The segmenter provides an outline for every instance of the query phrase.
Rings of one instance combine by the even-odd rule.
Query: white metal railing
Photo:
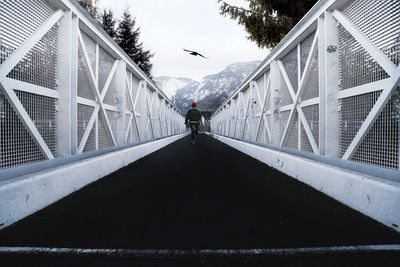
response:
[[[400,66],[400,0],[371,1],[367,0],[320,0],[246,80],[235,93],[218,108],[211,118],[211,132],[230,137],[282,147],[305,151],[328,157],[350,160],[396,170],[400,169]]]
[[[177,108],[90,17],[74,0],[32,0],[22,1],[0,0],[0,169],[8,168],[34,162],[61,157],[65,157],[98,149],[154,139],[177,134],[185,131],[183,115]]]

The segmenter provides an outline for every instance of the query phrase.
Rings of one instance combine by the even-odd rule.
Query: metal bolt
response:
[[[337,51],[337,46],[333,45],[329,45],[327,48],[327,52],[329,53],[333,53]]]

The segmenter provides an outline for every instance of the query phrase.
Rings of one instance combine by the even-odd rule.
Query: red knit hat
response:
[[[195,108],[196,107],[196,103],[194,101],[192,104],[192,108]]]

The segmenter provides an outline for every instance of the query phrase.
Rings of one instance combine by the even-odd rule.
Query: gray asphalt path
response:
[[[197,145],[192,145],[188,136],[92,184],[18,223],[0,232],[0,246],[27,247],[134,249],[223,249],[292,248],[400,244],[400,235],[378,223],[311,188],[206,135],[198,135]],[[397,253],[381,255],[389,263]],[[13,259],[14,255],[0,255],[0,258]],[[35,260],[34,256],[25,256],[18,259]],[[56,260],[61,257],[50,256],[43,258]],[[196,261],[204,267],[207,262]],[[66,262],[70,259],[64,255]]]

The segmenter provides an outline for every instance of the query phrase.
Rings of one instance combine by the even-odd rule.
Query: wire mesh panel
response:
[[[56,107],[57,99],[26,92],[15,90],[15,92],[26,111],[34,123],[41,136],[51,151],[54,156],[57,156],[57,141],[56,130],[57,132]]]
[[[281,87],[279,92],[280,92],[280,101],[281,106],[283,106],[288,105],[293,103],[293,101],[290,93],[282,74],[280,74],[280,81]]]
[[[45,1],[38,0],[26,1],[2,1],[0,3],[0,65],[37,30],[50,18],[54,11]],[[41,151],[33,135],[29,133],[26,127],[8,101],[3,92],[0,91],[0,169],[43,160],[47,159]],[[8,78],[32,84],[50,89],[56,89],[58,30],[58,25],[54,25],[22,58],[7,75]],[[28,88],[30,92],[20,91],[26,88],[17,88],[14,92],[36,128],[53,155],[57,157],[57,139],[56,134],[57,126],[56,111],[57,99],[42,95],[34,88]],[[16,88],[7,88],[11,90]]]
[[[315,31],[312,33],[303,40],[300,44],[300,62],[301,74],[302,76],[305,70],[305,66],[310,53],[313,41],[316,33],[315,34]]]
[[[81,33],[83,41],[88,58],[90,63],[90,67],[93,72],[94,77],[97,79],[97,66],[96,62],[97,62],[96,42],[85,33],[86,32],[81,31]]]
[[[268,136],[268,134],[267,127],[270,131],[271,129],[271,123],[270,116],[266,114],[271,114],[271,90],[268,86],[267,81],[271,78],[270,76],[270,72],[269,70],[264,74],[264,78],[258,80],[258,84],[260,85],[260,81],[262,80],[262,87],[266,86],[266,88],[264,88],[263,93],[261,96],[263,102],[262,105],[263,105],[261,111],[260,118],[258,118],[257,125],[256,127],[260,127],[255,129],[255,134],[256,136],[258,131],[258,136],[254,137],[259,139],[254,141],[257,141],[263,143],[270,144],[271,142],[271,136]]]
[[[169,135],[169,130],[168,126],[169,122],[168,117],[166,113],[167,107],[164,108],[165,112],[163,113],[161,113],[161,118],[159,122],[158,122],[160,129],[161,133],[160,131],[161,136],[165,136],[164,137]],[[183,127],[186,129],[186,126]]]
[[[170,128],[171,134],[174,134],[176,129],[175,128],[175,117],[174,119],[175,114],[175,110],[172,108],[171,107],[170,114]],[[148,124],[147,125],[148,127]]]
[[[7,77],[18,80],[44,87],[52,89],[56,89],[57,53],[57,42],[58,26],[54,25],[28,53],[24,57],[7,76]]]
[[[142,141],[147,140],[148,138],[148,132],[149,128],[147,116],[144,114],[138,114],[138,118],[137,119],[139,128],[140,136],[142,137]],[[169,118],[169,124],[171,128],[170,128],[171,131],[172,129],[172,127],[171,127],[172,123],[172,118]]]
[[[261,100],[262,101],[264,101],[265,92],[266,88],[264,88],[264,78],[263,76],[256,81],[259,93]],[[258,101],[257,97],[256,100]],[[259,104],[261,104],[260,102]],[[261,110],[261,107],[260,108]]]
[[[266,90],[268,90],[267,93],[266,98],[265,96],[264,101],[266,101],[266,103],[264,103],[265,107],[264,112],[271,112],[271,107],[272,109],[271,103],[272,97],[272,92],[271,85],[269,85],[269,90],[267,87]],[[266,75],[267,79],[271,79],[270,75],[270,71],[267,71]],[[265,95],[265,92],[264,93]]]
[[[266,99],[267,103],[266,104],[266,109],[267,111],[270,110],[271,94],[272,91],[271,86],[271,73],[269,69],[265,74],[265,80],[264,82],[266,87],[264,91],[263,94],[264,97],[266,92],[265,90],[267,90],[267,95],[268,95]],[[269,84],[267,84],[268,82],[269,79]]]
[[[113,144],[112,138],[109,131],[107,127],[106,121],[102,112],[99,112],[98,127],[98,145],[99,149],[102,148],[106,148],[114,145]]]
[[[236,105],[235,100],[231,100],[230,107],[230,112],[229,125],[228,132],[230,137],[234,137],[234,133],[236,120]]]
[[[339,36],[340,74],[341,78],[340,89],[346,89],[381,80],[390,77],[377,62],[372,57],[355,39],[342,25],[338,25]]]
[[[132,98],[134,101],[136,97],[136,93],[137,94],[139,89],[139,85],[140,81],[135,78],[133,74],[131,77],[132,77],[131,81],[132,87],[131,85],[132,91]]]
[[[310,141],[307,135],[303,124],[301,124],[300,144],[300,149],[303,151],[314,152]]]
[[[84,52],[84,48],[88,54],[89,58],[92,58],[91,62],[96,61],[95,45],[94,41],[89,38],[84,32],[81,32],[85,47],[82,47],[79,42],[78,53],[78,96],[81,97],[92,100],[96,100],[96,89],[94,83],[90,74],[90,69],[95,75],[96,71],[96,67],[95,64],[88,65]],[[82,138],[91,117],[92,117],[95,107],[81,104],[78,103],[77,108],[77,134],[79,146],[82,146]],[[98,124],[95,121],[87,139],[84,147],[83,152],[85,152],[97,149],[97,131],[96,131]]]
[[[133,142],[137,142],[141,141],[139,134],[139,131],[137,125],[132,121],[131,133],[132,141]],[[131,117],[133,120],[133,115]]]
[[[134,110],[133,103],[130,101],[134,101],[133,90],[132,74],[127,68],[126,72],[127,80],[127,84],[125,100],[125,109],[126,107],[125,114],[125,119],[127,127],[131,124],[131,126],[125,130],[129,132],[128,135],[127,142],[131,144],[134,140],[137,141],[138,137],[134,135],[134,131],[136,131],[135,127],[134,118]]]
[[[270,136],[269,138],[268,133],[266,127],[270,127],[266,125],[266,121],[263,119],[261,122],[259,131],[258,140],[255,141],[266,144],[271,144],[270,140]],[[268,123],[268,118],[267,121]]]
[[[79,145],[81,145],[82,139],[85,131],[88,126],[91,117],[94,111],[94,107],[89,106],[81,104],[77,104],[77,133],[78,141]]]
[[[245,93],[244,93],[241,95],[243,96],[238,99],[239,103],[239,112],[237,128],[237,136],[241,138],[242,138],[244,131],[244,123],[246,118],[247,106],[248,102]]]
[[[267,123],[270,130],[272,130],[272,127],[273,119],[272,115],[267,114],[266,113],[265,118],[264,124]],[[272,136],[273,132],[271,132],[271,136],[268,138],[266,138],[266,143],[271,144],[272,144]]]
[[[116,123],[117,117],[117,112],[110,110],[106,110],[107,116],[110,126],[112,132],[114,136],[115,137],[117,133]]]
[[[368,133],[351,159],[352,160],[378,166],[395,169],[399,169],[400,133],[400,87],[398,87],[391,99],[382,112]]]
[[[102,63],[98,64],[104,69],[101,71],[99,71],[99,84],[101,80],[103,84],[103,85],[110,74],[112,66],[114,62],[114,59],[106,52],[102,49],[99,50],[103,52],[101,52],[100,55],[100,62]],[[118,90],[115,86],[111,85],[110,85],[108,89],[104,99],[104,103],[115,106],[118,104],[117,95],[117,90]],[[99,87],[102,88],[104,87]]]
[[[380,95],[381,91],[374,92],[350,97],[341,99],[340,102],[341,110],[339,114],[340,118],[340,133],[339,137],[340,143],[340,157],[344,154],[350,144],[368,115],[371,109]]]
[[[3,43],[1,37],[0,40],[0,64],[1,64],[11,55],[14,50],[12,47],[10,47]],[[0,8],[0,12],[1,14],[1,10]],[[1,29],[0,31],[1,33]]]
[[[141,96],[145,98],[144,103],[144,114],[143,112],[144,117],[143,120],[145,125],[144,130],[144,135],[146,139],[146,140],[150,140],[152,137],[152,124],[150,116],[151,116],[150,109],[151,101],[152,97],[152,93],[149,88],[146,87],[144,91],[144,95]],[[175,118],[174,116],[171,118],[171,122],[173,126],[174,132],[175,130]],[[175,115],[174,113],[172,114]]]
[[[125,104],[126,112],[131,113],[133,112],[133,103],[131,103],[131,93],[129,92],[129,88],[127,88],[125,98],[125,102],[126,100]]]
[[[258,99],[257,88],[255,87],[251,88],[250,86],[250,98],[249,107],[248,128],[247,139],[253,141],[255,141],[257,128],[258,127],[259,117],[257,119],[257,115],[259,116],[261,112],[262,107],[260,102]]]
[[[129,143],[133,142],[133,138],[132,131],[134,130],[133,128],[135,125],[133,116],[133,106],[132,108],[130,102],[128,102],[126,107],[125,116],[126,128],[127,126],[126,131],[129,132],[129,138],[125,141]],[[126,98],[128,98],[128,91],[127,93]],[[129,126],[130,124],[130,128]]]
[[[293,117],[291,122],[289,125],[283,144],[284,147],[295,149],[298,149],[298,126],[299,128],[298,116],[297,111],[294,111]],[[282,113],[282,126],[286,126],[289,116],[289,111]]]
[[[83,49],[79,43],[78,54],[79,58],[78,65],[78,96],[81,97],[92,100],[96,99],[95,87],[94,87],[92,79],[90,75],[89,67],[87,64],[84,54]]]
[[[101,93],[102,92],[108,77],[111,71],[114,62],[114,58],[107,52],[101,47],[99,47],[99,71],[98,69],[99,75],[98,81],[99,85],[99,89]],[[104,100],[104,102],[110,104],[116,101],[112,101],[115,99],[111,99],[111,103],[107,102],[109,99],[109,93],[115,90],[109,90]]]
[[[153,129],[154,137],[157,137],[157,111],[156,113],[157,107],[157,95],[152,92],[151,93],[149,99],[150,111],[150,115],[149,122],[151,122],[152,128]]]
[[[280,111],[279,118],[281,123],[280,124],[279,134],[280,138],[282,138],[284,133],[285,129],[290,113],[290,111],[282,111],[281,113]]]
[[[96,140],[96,135],[97,123],[95,122],[86,142],[83,152],[85,152],[95,150],[97,149]]]
[[[298,86],[298,56],[297,47],[293,49],[285,56],[281,60],[288,76],[294,91],[297,92]]]
[[[158,95],[153,91],[154,92],[150,92],[149,105],[150,103],[150,111],[149,122],[151,122],[152,132],[154,138],[158,137],[158,116],[157,109],[158,109],[157,105],[157,101]],[[177,123],[177,119],[176,117],[176,121]]]
[[[19,1],[1,0],[0,5],[0,64],[17,48],[36,30],[51,16],[54,10],[47,5],[46,1],[40,0]]]
[[[303,107],[302,109],[307,121],[314,139],[318,147],[319,145],[319,105],[310,105],[312,106]],[[305,151],[314,152],[313,150],[310,142],[303,125],[302,124],[301,131],[301,144],[300,148]]]
[[[144,140],[145,134],[145,126],[146,102],[145,88],[143,84],[139,83],[136,79],[132,79],[132,97],[134,102],[136,98],[137,100],[135,108],[136,119],[137,123],[138,131],[142,141]],[[170,125],[169,117],[166,117],[166,122],[168,126],[169,127]],[[170,106],[168,106],[168,110],[166,116],[169,114],[170,109],[169,111]],[[170,128],[168,128],[168,132],[170,133]]]
[[[378,47],[391,59],[394,64],[399,65],[400,55],[400,0],[382,0],[378,1],[360,0],[349,1],[349,5],[342,12]]]
[[[141,88],[138,88],[138,91],[135,93],[140,95],[138,97],[135,109],[140,115],[146,115],[147,111],[147,98],[146,89],[144,86],[140,85]],[[135,96],[136,98],[136,95]]]
[[[170,105],[167,105],[166,116],[166,124],[167,134],[170,135],[171,135],[170,117],[170,107],[171,109]]]
[[[246,140],[250,140],[251,138],[251,134],[252,130],[251,128],[252,124],[252,120],[251,111],[252,107],[251,98],[249,104],[249,105],[246,118],[245,117],[245,122],[243,135],[243,139]]]
[[[163,112],[161,114],[162,122],[162,126],[164,130],[163,129],[164,133],[164,136],[168,136],[169,132],[168,134],[168,127],[167,112],[168,108],[167,110],[168,103],[166,102],[165,101],[163,107],[164,105]],[[185,132],[186,130],[186,126],[184,126],[185,128]]]
[[[303,88],[300,97],[300,101],[311,99],[318,97],[319,97],[319,78],[318,51],[318,47],[316,46],[315,48],[316,52],[312,58],[310,62],[310,66],[309,71],[305,77],[304,76]]]
[[[224,123],[225,135],[228,135],[229,133],[229,125],[230,119],[229,121],[229,116],[231,109],[230,111],[230,106],[227,106],[227,109],[225,111]]]
[[[2,92],[0,90],[0,163],[0,169],[2,169],[20,165],[45,160],[45,158],[23,124],[18,117]]]
[[[224,127],[225,129],[225,135],[229,135],[229,131],[230,115],[231,109],[230,105],[227,105],[227,109],[225,111]]]
[[[133,108],[133,105],[132,105],[130,96],[132,96],[132,92],[131,91],[129,95],[128,89],[129,91],[129,86],[126,91],[125,102],[126,111],[128,112],[132,112]]]
[[[228,121],[228,128],[227,132],[230,137],[232,137],[234,136],[235,120],[236,119],[235,116],[236,110],[235,112],[236,106],[235,108],[235,103],[236,102],[232,101],[231,102],[229,105],[229,115],[227,119]]]
[[[153,124],[155,128],[155,135],[156,137],[160,137],[162,136],[161,132],[160,123],[160,115],[161,99],[156,93],[153,109],[153,113],[154,119]]]
[[[133,123],[131,126],[127,128],[128,134],[126,141],[126,143],[132,143],[133,141],[133,126],[134,128]],[[127,123],[127,125],[129,125],[128,123],[130,119],[131,121],[131,114],[125,114],[125,119]]]

